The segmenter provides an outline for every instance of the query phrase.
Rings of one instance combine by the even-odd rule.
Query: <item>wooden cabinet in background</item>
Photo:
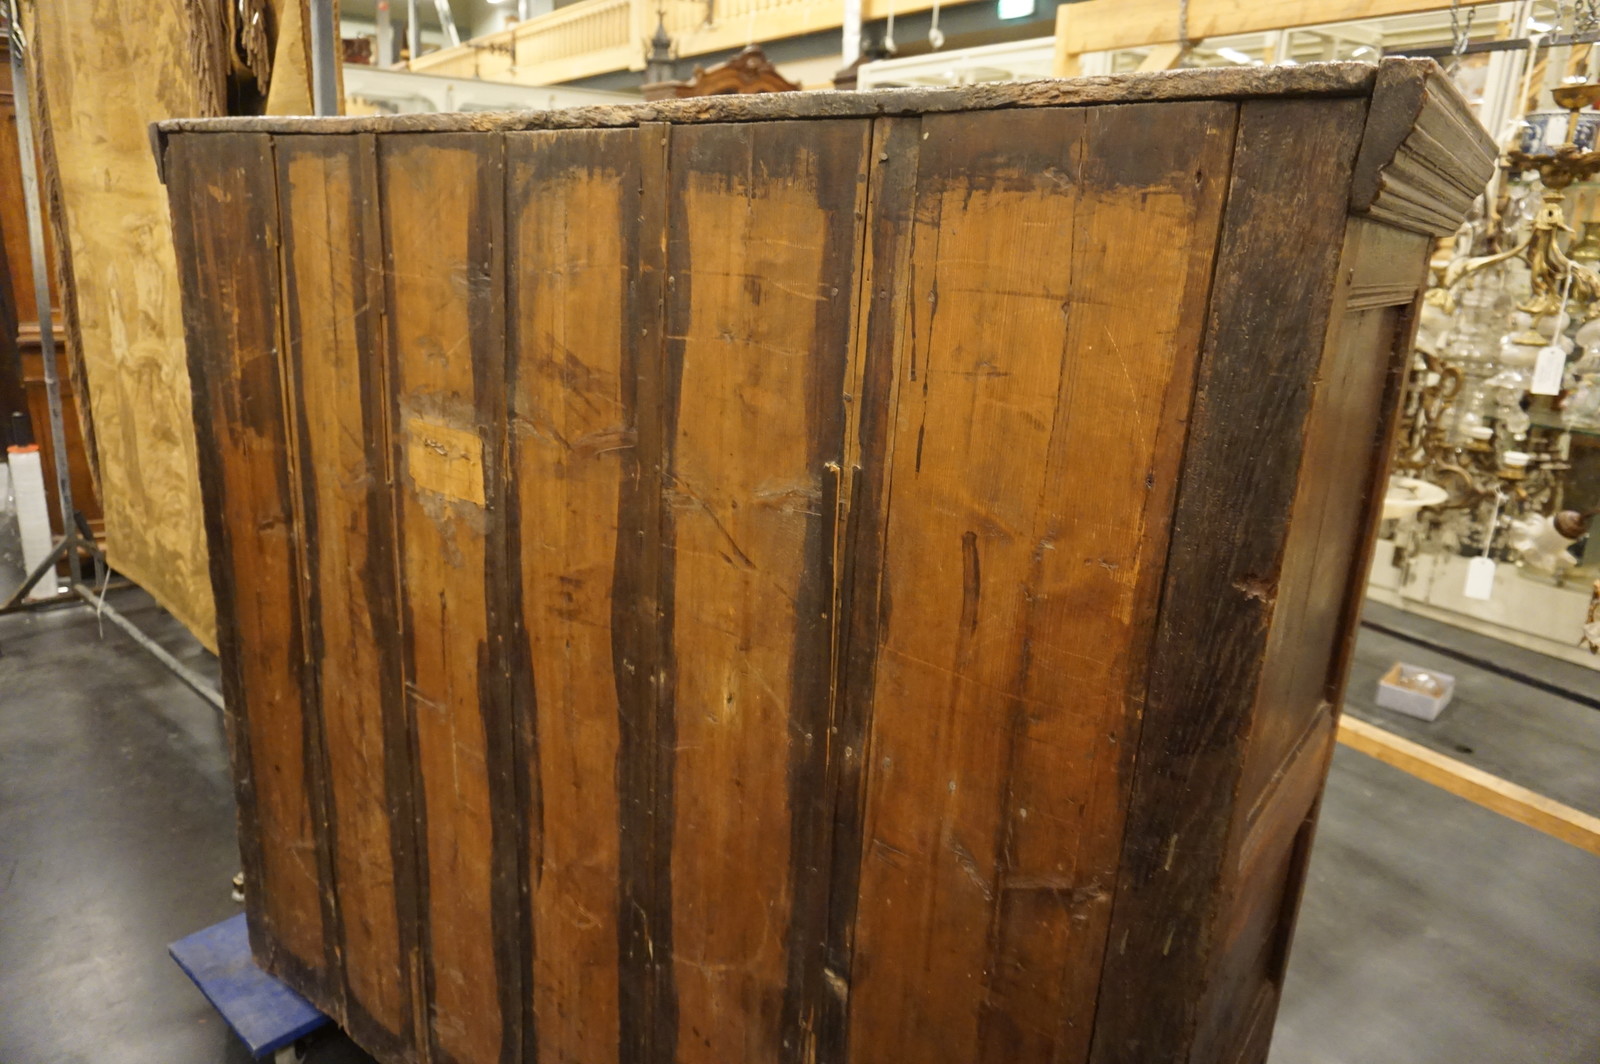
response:
[[[160,140],[180,260],[253,943],[260,959],[386,1061],[744,1064],[1165,1064],[1264,1060],[1325,772],[1425,263],[1436,235],[1452,231],[1493,169],[1494,149],[1432,62],[1389,61],[918,91],[725,97],[518,115],[164,122]]]

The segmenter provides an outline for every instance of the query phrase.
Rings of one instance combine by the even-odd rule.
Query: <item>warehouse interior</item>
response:
[[[1590,1064],[1600,1056],[1600,4],[1584,0],[569,0],[196,0],[180,5],[10,0],[0,35],[0,430],[0,1061],[683,1061],[1237,1061],[1243,1064]]]

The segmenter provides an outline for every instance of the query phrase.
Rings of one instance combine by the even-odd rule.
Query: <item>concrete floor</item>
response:
[[[249,1058],[164,952],[167,942],[235,913],[227,885],[237,866],[231,793],[218,715],[115,629],[100,631],[90,611],[75,609],[0,618],[0,1063],[25,1064],[242,1062]],[[1271,1064],[1592,1064],[1600,1060],[1600,861],[1353,752],[1341,750],[1333,765]],[[1536,785],[1545,779],[1565,800],[1600,812],[1600,713],[1368,632],[1362,636],[1351,689],[1352,712],[1376,714],[1366,700],[1376,676],[1396,657],[1457,673],[1461,693],[1439,726],[1385,723]],[[207,654],[140,592],[127,590],[114,601],[189,663],[214,670]],[[315,1043],[310,1059],[328,1064],[367,1059],[339,1036]]]

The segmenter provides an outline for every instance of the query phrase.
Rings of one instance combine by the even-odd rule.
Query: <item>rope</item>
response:
[[[1450,11],[1450,19],[1453,42],[1449,66],[1447,72],[1454,75],[1459,66],[1461,57],[1464,53],[1469,43],[1471,27],[1478,11],[1475,7],[1467,11],[1465,22],[1463,24],[1460,18],[1461,11],[1460,0],[1452,0]]]

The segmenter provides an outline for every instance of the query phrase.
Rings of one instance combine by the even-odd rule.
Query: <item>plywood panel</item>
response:
[[[856,122],[710,126],[676,131],[672,137],[670,213],[665,511],[670,530],[670,686],[675,723],[672,804],[657,813],[673,817],[672,938],[678,1017],[676,1060],[809,1060],[826,912],[825,882],[818,874],[829,838],[825,795],[833,654],[834,525],[845,418],[844,382],[851,340],[869,125]]]
[[[146,12],[106,0],[67,0],[33,5],[32,21],[37,77],[48,99],[53,159],[65,208],[73,291],[78,335],[73,337],[85,367],[98,456],[109,564],[139,583],[208,645],[215,646],[214,605],[209,581],[177,277],[164,191],[151,160],[146,125],[157,118],[199,113],[196,86],[186,84],[187,31],[181,7],[167,5]]]

